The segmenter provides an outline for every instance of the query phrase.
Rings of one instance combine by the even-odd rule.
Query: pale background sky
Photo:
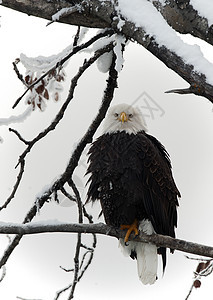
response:
[[[148,100],[151,106],[155,101],[165,113],[160,117],[161,111],[157,111],[153,118],[145,118],[150,132],[163,143],[171,156],[174,177],[182,195],[180,202],[177,237],[195,242],[209,245],[213,245],[213,238],[211,234],[213,205],[213,191],[212,187],[213,143],[212,135],[213,121],[213,106],[205,99],[192,95],[182,96],[163,93],[167,90],[175,88],[184,88],[189,85],[139,45],[131,44],[126,48],[124,68],[119,77],[119,89],[117,89],[113,103],[125,102],[131,104],[145,91],[154,101]],[[8,209],[0,213],[0,221],[21,222],[34,201],[37,194],[58,175],[64,171],[74,145],[84,133],[98,109],[106,82],[107,75],[100,73],[95,64],[82,78],[76,91],[74,99],[57,129],[36,145],[28,156],[26,162],[26,171],[21,185],[15,199]],[[117,240],[109,237],[98,236],[98,243],[93,262],[76,290],[75,299],[104,299],[128,299],[132,297],[149,300],[185,299],[192,282],[193,272],[198,262],[187,260],[183,253],[177,251],[172,255],[168,254],[168,262],[164,278],[159,273],[159,279],[154,286],[143,286],[137,277],[136,262],[123,256],[119,249]],[[0,296],[5,300],[15,300],[17,296],[32,299],[53,300],[56,291],[62,288],[72,280],[72,274],[64,273],[59,267],[73,268],[73,253],[75,246],[75,234],[44,234],[33,236],[25,236],[11,257],[7,265],[7,276],[0,285]],[[1,68],[0,73],[1,92],[0,99],[0,118],[8,117],[13,114],[18,115],[26,109],[24,101],[14,110],[10,109],[15,101],[25,90],[12,69],[12,62],[22,53],[31,56],[56,54],[70,44],[76,28],[62,24],[56,24],[46,27],[47,21],[34,18],[0,7],[1,23],[0,33],[1,47],[0,64]],[[15,135],[8,132],[8,126],[1,126],[0,135],[4,141],[0,146],[1,205],[5,201],[15,181],[17,172],[14,168],[21,153],[25,148]],[[27,139],[33,138],[39,131],[48,126],[65,99],[71,76],[76,72],[79,65],[83,63],[84,54],[69,62],[66,70],[67,76],[61,100],[57,103],[50,99],[44,113],[37,111],[23,123],[9,125],[17,130]],[[45,206],[36,220],[55,219],[71,222],[76,222],[77,215],[75,206],[58,205],[51,203]],[[191,300],[210,299],[213,292],[212,277],[202,279],[202,289],[193,291]],[[0,252],[2,254],[8,242],[6,237],[0,237]],[[74,175],[76,179],[81,178],[86,169],[82,164]],[[213,56],[211,48],[202,43],[206,55],[213,60]],[[93,213],[96,221],[99,211],[99,205],[92,208],[88,205],[88,210]],[[142,97],[136,104],[142,107],[144,103]],[[82,189],[82,194],[85,198],[86,191]],[[100,128],[96,136],[102,134]],[[85,163],[85,155],[81,161]]]

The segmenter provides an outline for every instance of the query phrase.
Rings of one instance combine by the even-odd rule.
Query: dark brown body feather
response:
[[[141,220],[146,219],[150,220],[156,233],[175,237],[175,228],[177,225],[177,211],[179,192],[172,177],[171,166],[168,154],[165,149],[158,140],[142,131],[136,134],[129,134],[124,131],[120,132],[108,133],[101,136],[93,143],[89,151],[89,165],[87,173],[91,173],[89,180],[88,199],[93,201],[100,200],[106,224],[118,227],[122,224],[132,224],[135,219]],[[165,249],[160,249],[159,253],[163,255],[164,267],[166,263]]]

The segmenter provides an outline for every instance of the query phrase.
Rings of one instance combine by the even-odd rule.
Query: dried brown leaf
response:
[[[32,82],[32,77],[28,75],[26,76],[25,77],[25,81],[29,86]]]
[[[42,80],[40,85],[35,89],[38,94],[42,94],[45,88],[45,82]]]
[[[45,99],[49,100],[49,94],[47,89],[45,87],[44,94],[43,95]]]
[[[194,287],[196,288],[200,288],[201,284],[201,281],[199,280],[195,280],[193,284]]]
[[[58,101],[59,99],[59,95],[57,91],[54,96],[55,101]]]

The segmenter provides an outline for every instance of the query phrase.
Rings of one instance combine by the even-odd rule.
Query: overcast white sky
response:
[[[151,119],[150,115],[146,119],[150,133],[159,139],[165,146],[171,157],[174,176],[182,195],[180,202],[177,236],[179,238],[209,245],[213,245],[213,238],[211,234],[213,205],[212,175],[213,155],[213,141],[212,137],[213,117],[212,105],[205,99],[191,95],[183,96],[163,93],[168,89],[188,87],[185,82],[144,49],[136,44],[129,44],[125,53],[125,66],[119,77],[119,85],[113,103],[125,102],[131,104],[138,98],[137,103],[142,109],[146,101],[157,110]],[[5,211],[1,212],[1,221],[21,222],[34,201],[37,194],[58,175],[63,172],[75,144],[83,135],[99,107],[107,75],[98,72],[97,67],[93,66],[83,77],[79,84],[73,101],[59,126],[34,148],[27,158],[25,176],[14,201]],[[123,256],[118,247],[117,240],[107,237],[98,237],[98,244],[93,263],[76,289],[76,299],[104,299],[128,299],[132,297],[149,300],[157,299],[185,299],[192,282],[193,271],[198,263],[186,259],[183,253],[177,251],[172,255],[168,254],[168,262],[164,278],[159,273],[159,279],[154,286],[143,286],[137,277],[136,262]],[[14,252],[7,265],[7,276],[0,286],[0,296],[5,300],[13,300],[18,296],[32,299],[53,300],[56,291],[68,284],[72,275],[63,272],[58,266],[72,268],[75,243],[75,236],[66,234],[46,234],[39,236],[24,237],[20,245]],[[22,53],[31,56],[56,54],[70,44],[76,28],[61,24],[56,24],[46,27],[46,21],[31,17],[0,7],[1,22],[0,35],[1,44],[0,49],[0,81],[1,85],[0,106],[0,118],[8,117],[13,114],[18,115],[26,109],[24,101],[14,110],[10,109],[22,92],[23,88],[12,69],[12,61]],[[8,133],[8,127],[1,126],[0,135],[4,141],[0,146],[1,203],[4,203],[16,179],[17,171],[13,169],[24,146],[12,133]],[[23,123],[10,125],[19,131],[26,139],[30,139],[49,124],[65,99],[71,77],[76,71],[79,64],[83,62],[84,54],[69,63],[66,69],[67,76],[61,101],[57,103],[50,99],[44,113],[37,111]],[[63,221],[76,222],[76,208],[49,203],[35,220],[56,219]],[[208,299],[213,292],[212,277],[202,279],[202,288],[193,292],[191,299],[196,300],[204,298]],[[0,254],[4,250],[8,242],[7,237],[0,237]],[[204,54],[213,60],[212,51],[202,42]],[[75,174],[76,179],[81,178],[86,169],[82,164]],[[96,221],[99,211],[98,205],[93,208],[89,206],[88,210],[94,214]],[[147,108],[142,111],[147,115]],[[83,198],[86,192],[82,189]],[[96,136],[102,132],[100,128]],[[84,156],[81,163],[85,163]]]

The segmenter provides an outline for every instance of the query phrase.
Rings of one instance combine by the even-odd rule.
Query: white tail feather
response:
[[[157,268],[158,264],[157,253],[157,247],[154,245],[146,243],[130,241],[129,240],[128,245],[125,245],[124,241],[125,240],[121,239],[119,241],[119,245],[121,248],[125,256],[130,255],[132,251],[135,251],[137,256],[137,261],[138,275],[143,284],[152,284],[156,281],[157,275]],[[151,234],[155,231],[154,230],[150,221],[146,220],[143,220],[140,224],[139,229],[144,231],[147,234]]]
[[[136,243],[138,244],[136,247],[137,259],[138,275],[143,284],[152,284],[156,281],[157,275],[157,267],[158,263],[157,258],[157,249],[155,245],[148,244],[142,243]]]

